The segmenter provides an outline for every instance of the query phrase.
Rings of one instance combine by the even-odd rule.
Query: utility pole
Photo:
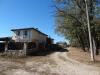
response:
[[[85,0],[86,7],[86,11],[87,21],[88,28],[89,38],[90,47],[91,55],[91,61],[95,61],[94,53],[92,41],[91,32],[90,24],[89,15],[88,7],[87,0]]]

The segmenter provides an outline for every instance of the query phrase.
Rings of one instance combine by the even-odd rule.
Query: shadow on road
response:
[[[51,54],[55,52],[69,52],[67,51],[69,50],[65,49],[61,48],[63,49],[41,49],[34,52],[28,55],[31,56],[46,56]]]

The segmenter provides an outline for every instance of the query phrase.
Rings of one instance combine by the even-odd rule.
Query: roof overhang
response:
[[[26,30],[34,30],[38,32],[43,35],[48,36],[48,35],[38,30],[38,28],[23,28],[19,29],[11,29],[11,31],[15,31]]]

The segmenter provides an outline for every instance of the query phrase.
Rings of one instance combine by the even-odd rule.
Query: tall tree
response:
[[[70,40],[70,41],[72,45],[74,41],[75,44],[75,42],[78,43],[73,45],[77,46],[77,45],[82,47],[84,51],[86,51],[85,48],[86,46],[89,50],[89,40],[87,27],[86,14],[85,0],[55,0],[56,16],[56,31],[60,34],[64,35],[66,38]],[[98,17],[96,16],[100,14],[100,12],[97,10],[100,9],[99,0],[86,0],[89,2],[87,2],[88,4],[89,16],[91,27],[92,38],[95,42],[96,48],[96,54],[98,54],[99,53],[97,48],[100,46],[98,41],[100,40],[100,39],[98,39],[100,31],[99,31],[97,27],[100,27],[100,23],[99,25],[96,21],[95,23],[96,20],[94,19]]]

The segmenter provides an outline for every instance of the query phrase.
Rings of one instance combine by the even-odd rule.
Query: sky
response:
[[[61,36],[56,34],[54,28],[55,30],[55,24],[54,9],[52,6],[52,0],[0,0],[0,37],[12,36],[13,34],[14,33],[10,31],[11,29],[22,28],[31,27],[38,28],[39,30],[53,38],[55,42],[60,41],[65,41],[64,37]]]

